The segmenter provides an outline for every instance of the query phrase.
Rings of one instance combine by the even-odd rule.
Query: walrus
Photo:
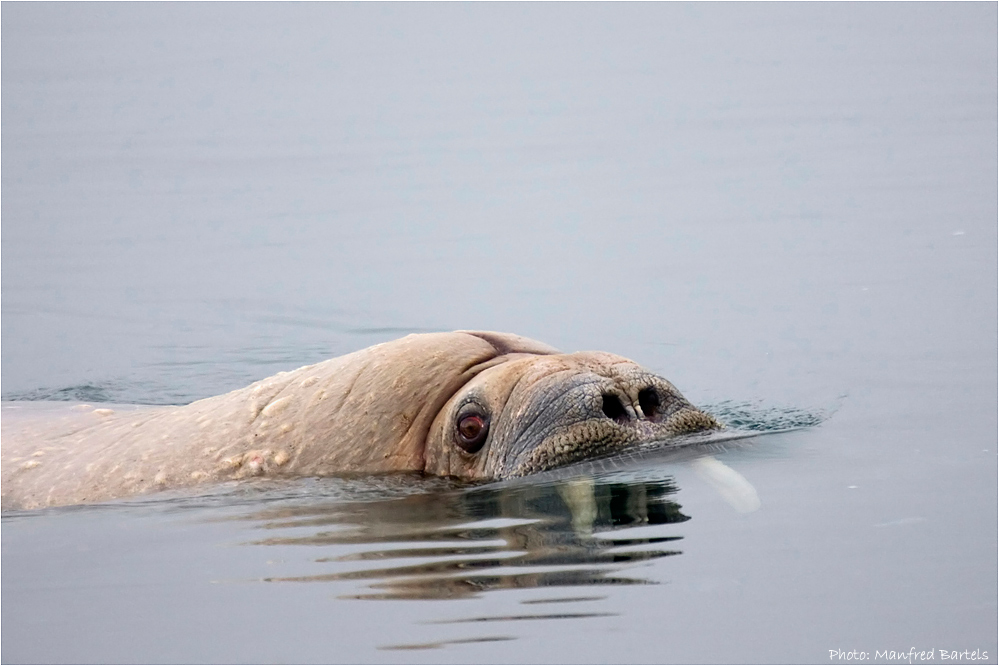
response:
[[[473,331],[412,335],[261,380],[244,388],[182,406],[117,409],[86,407],[58,418],[33,418],[29,403],[5,403],[2,424],[1,496],[3,509],[26,509],[104,501],[148,492],[258,476],[289,477],[408,472],[476,479],[499,479],[521,476],[608,454],[635,444],[668,440],[678,436],[722,427],[711,415],[691,405],[671,383],[626,358],[603,352],[562,353],[543,343],[513,334]]]

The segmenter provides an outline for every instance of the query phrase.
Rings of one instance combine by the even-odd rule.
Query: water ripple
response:
[[[330,504],[306,503],[267,508],[241,518],[254,521],[258,530],[275,533],[248,543],[254,546],[308,548],[309,572],[266,577],[266,583],[312,583],[353,582],[364,586],[343,597],[370,599],[448,599],[476,597],[488,591],[504,589],[539,589],[581,586],[655,584],[627,570],[642,563],[681,554],[680,537],[670,526],[688,520],[672,497],[678,491],[669,477],[650,481],[621,483],[576,477],[568,480],[507,486],[497,484],[365,501]],[[618,534],[620,530],[637,527],[656,528],[654,532]]]

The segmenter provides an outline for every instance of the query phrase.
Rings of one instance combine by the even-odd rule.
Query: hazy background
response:
[[[600,592],[615,618],[510,623],[505,640],[399,654],[404,661],[828,661],[827,649],[987,649],[996,660],[997,9],[995,3],[787,4],[129,4],[5,3],[2,9],[2,398],[184,403],[241,386],[258,378],[413,332],[473,328],[513,331],[568,350],[602,349],[628,356],[671,379],[693,401],[710,406],[731,401],[831,415],[820,428],[759,441],[755,454],[726,459],[756,485],[764,506],[751,516],[738,515],[698,488],[684,465],[658,467],[679,484],[684,555],[645,563],[642,575],[664,585]],[[166,592],[209,583],[196,564],[217,557],[220,569],[256,569],[256,550],[214,547],[252,539],[209,524],[197,540],[173,539],[180,527],[153,510],[116,515],[83,510],[3,519],[4,660],[244,660],[367,661],[394,658],[375,647],[406,641],[355,629],[390,613],[395,627],[412,627],[440,602],[353,602],[288,587],[243,585],[239,603],[208,585],[201,596]],[[94,559],[57,559],[82,534],[101,535]],[[168,573],[141,556],[148,551],[179,563]],[[332,616],[343,618],[315,633],[290,631]],[[496,595],[478,600],[472,616],[496,610]],[[191,636],[189,653],[164,637]],[[132,580],[162,580],[159,587],[135,589]],[[267,619],[221,619],[259,610]]]

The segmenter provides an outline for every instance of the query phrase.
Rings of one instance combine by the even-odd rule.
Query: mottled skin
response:
[[[314,476],[409,471],[469,478],[502,478],[524,475],[607,453],[629,445],[719,427],[711,416],[696,409],[668,382],[625,358],[602,352],[563,354],[544,344],[515,335],[483,332],[417,334],[262,380],[245,388],[180,407],[62,410],[63,417],[34,418],[29,405],[5,404],[2,422],[2,504],[4,509],[41,507],[101,501],[150,491],[258,476]],[[463,423],[482,427],[471,445],[460,429]]]

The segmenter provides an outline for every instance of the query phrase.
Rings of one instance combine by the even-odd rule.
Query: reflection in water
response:
[[[623,613],[613,596],[588,591],[576,595],[565,588],[601,586],[654,585],[662,581],[661,567],[642,567],[641,573],[660,572],[649,578],[638,575],[638,566],[679,554],[680,524],[690,519],[676,502],[677,486],[665,463],[692,460],[716,489],[741,511],[752,511],[760,504],[754,488],[742,476],[708,454],[743,445],[747,433],[733,430],[717,434],[716,440],[698,445],[633,451],[524,478],[471,486],[444,479],[408,475],[316,480],[265,509],[243,516],[270,535],[250,542],[257,546],[299,550],[305,555],[305,568],[297,557],[281,560],[297,569],[263,579],[273,583],[337,583],[339,599],[436,601],[476,599],[491,591],[522,591],[510,596],[494,595],[487,604],[433,604],[433,612],[421,608],[415,622],[426,629],[460,634],[436,637],[429,642],[387,641],[381,650],[429,650],[464,644],[514,640],[531,624],[604,622]]]
[[[617,615],[614,613],[604,613],[594,612],[591,613],[524,614],[462,618],[458,619],[431,621],[426,624],[455,624],[466,623],[499,622],[525,620],[558,619],[577,619],[599,617],[607,617]]]
[[[328,572],[266,579],[277,582],[368,581],[367,591],[348,596],[361,599],[450,599],[475,597],[489,590],[655,583],[621,572],[626,566],[681,553],[674,543],[683,537],[670,532],[613,535],[617,529],[645,526],[665,526],[690,519],[670,497],[678,491],[670,478],[655,481],[613,482],[587,476],[539,484],[492,485],[368,501],[286,506],[258,512],[250,518],[262,521],[261,529],[297,532],[292,536],[275,536],[254,542],[260,545],[302,545],[321,549],[314,561],[328,566]],[[572,597],[563,594],[553,599],[533,599],[531,604],[597,600],[600,596]],[[531,619],[591,616],[595,614],[555,613],[550,615],[508,616],[496,619]],[[343,553],[344,546],[367,545],[369,549]],[[463,618],[460,622],[482,622],[493,618]],[[349,566],[359,562],[373,565],[360,568]]]
[[[391,650],[409,650],[436,649],[444,647],[448,645],[454,645],[476,643],[483,643],[503,641],[515,640],[515,637],[509,636],[492,636],[488,637],[484,637],[466,638],[432,642],[428,643],[393,645],[383,647],[380,649]]]

